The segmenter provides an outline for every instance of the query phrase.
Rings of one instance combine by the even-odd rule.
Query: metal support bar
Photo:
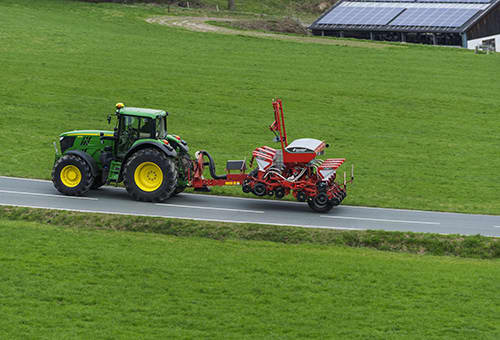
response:
[[[467,34],[468,33],[464,32],[460,35],[462,36],[462,46],[463,48],[467,48]]]

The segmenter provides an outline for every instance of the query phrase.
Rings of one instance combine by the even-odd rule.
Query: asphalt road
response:
[[[297,226],[301,227],[356,230],[373,229],[396,231],[431,232],[435,233],[472,235],[477,234],[500,237],[500,216],[477,215],[363,207],[347,206],[341,205],[324,214],[313,212],[306,203],[206,195],[183,193],[163,203],[151,203],[137,202],[131,199],[124,189],[106,186],[98,190],[91,191],[84,197],[64,196],[55,189],[50,181],[14,178],[0,176],[0,205],[18,206],[116,214],[138,215],[200,220]]]

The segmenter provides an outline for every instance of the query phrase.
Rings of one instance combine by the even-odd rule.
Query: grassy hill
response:
[[[166,13],[166,9],[158,6],[103,4],[58,0],[29,1],[5,0],[0,3],[0,54],[2,69],[0,73],[0,175],[49,178],[53,159],[53,143],[61,132],[74,129],[108,128],[105,118],[119,100],[131,106],[163,108],[170,112],[169,129],[189,141],[192,150],[205,149],[211,152],[222,170],[226,159],[248,158],[253,147],[272,143],[268,126],[272,119],[271,99],[279,95],[284,101],[290,139],[305,137],[323,138],[332,145],[326,156],[348,158],[347,169],[353,162],[357,169],[357,181],[351,192],[346,204],[500,214],[500,202],[498,172],[500,165],[500,145],[497,134],[500,110],[498,96],[500,85],[495,72],[500,64],[500,55],[475,55],[470,51],[458,49],[381,44],[381,48],[331,46],[192,32],[145,22],[145,18]],[[237,194],[236,190],[222,189],[215,192]]]
[[[283,245],[267,242],[221,241],[150,234],[47,226],[28,222],[0,221],[0,302],[2,314],[0,321],[0,338],[165,338],[286,339],[325,338],[357,339],[362,338],[399,339],[403,338],[432,339],[496,339],[500,336],[498,296],[500,277],[499,260],[477,260],[389,253],[371,250],[313,245]]]

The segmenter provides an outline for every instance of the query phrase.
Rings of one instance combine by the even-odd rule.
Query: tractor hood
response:
[[[113,131],[101,130],[75,130],[73,131],[65,132],[60,135],[60,137],[73,136],[100,136],[101,133],[108,137],[113,136]]]

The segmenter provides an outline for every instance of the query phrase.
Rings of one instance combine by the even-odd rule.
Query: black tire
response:
[[[177,172],[173,158],[168,157],[162,152],[156,149],[151,148],[147,148],[138,151],[130,156],[126,162],[123,173],[124,183],[127,191],[135,200],[151,202],[158,202],[163,201],[169,198],[175,190],[177,183]],[[136,171],[140,171],[144,168],[145,164],[152,164],[153,169],[156,166],[161,172],[162,179],[158,181],[158,187],[152,186],[152,190],[148,190],[140,183],[136,183],[135,179]],[[160,174],[154,174],[153,183]]]
[[[277,187],[275,190],[275,197],[278,199],[282,199],[285,195],[285,189],[282,187]]]
[[[174,196],[182,192],[186,189],[187,185],[188,184],[179,185],[180,179],[188,181],[187,177],[189,172],[192,175],[194,171],[194,167],[193,163],[189,154],[186,153],[182,155],[178,161],[178,166],[179,168],[177,172],[178,173],[177,180],[177,185],[172,194],[172,196]],[[182,168],[183,174],[181,173],[180,168]]]
[[[58,159],[54,165],[52,172],[52,181],[56,189],[63,194],[73,196],[80,196],[88,192],[94,181],[94,178],[92,174],[91,169],[88,163],[80,157],[75,155],[65,155]]]
[[[332,202],[328,199],[328,195],[325,193],[319,193],[319,194],[312,198],[307,200],[307,202],[310,208],[315,211],[318,212],[322,213],[330,211],[333,207],[333,206]]]
[[[307,194],[303,191],[298,191],[296,197],[297,201],[301,202],[305,202],[307,199]]]
[[[260,182],[256,182],[253,189],[253,193],[257,196],[262,196],[266,195],[267,191],[266,185]]]
[[[95,190],[99,188],[105,184],[106,184],[106,181],[102,179],[102,178],[101,174],[98,174],[94,179],[93,183],[90,188],[91,190]]]

